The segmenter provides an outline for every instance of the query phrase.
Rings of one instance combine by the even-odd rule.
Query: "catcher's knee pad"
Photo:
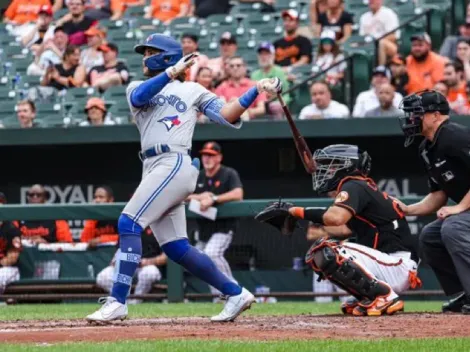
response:
[[[391,292],[391,288],[386,284],[374,278],[359,264],[355,260],[343,256],[336,251],[337,243],[326,240],[324,240],[319,243],[314,244],[314,247],[309,250],[306,260],[316,272],[320,272],[323,276],[341,288],[358,298],[366,298],[373,300],[379,296],[387,295]]]

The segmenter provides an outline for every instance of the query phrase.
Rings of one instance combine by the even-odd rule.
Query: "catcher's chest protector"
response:
[[[314,244],[307,254],[306,262],[310,264],[315,271],[323,274],[326,278],[334,283],[357,298],[361,299],[365,298],[373,300],[379,296],[389,295],[390,291],[390,287],[383,283],[372,277],[369,272],[360,265],[353,259],[342,256],[336,243],[328,241],[324,241],[319,244]]]

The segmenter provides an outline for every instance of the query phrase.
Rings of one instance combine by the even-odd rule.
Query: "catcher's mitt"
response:
[[[261,222],[269,224],[273,226],[279,230],[283,235],[291,235],[295,228],[297,221],[298,220],[289,213],[289,209],[294,206],[292,203],[286,202],[282,202],[280,199],[279,201],[272,203],[267,206],[260,212],[255,216],[255,219]]]

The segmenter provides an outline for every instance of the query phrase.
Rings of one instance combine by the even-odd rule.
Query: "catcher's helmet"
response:
[[[171,37],[156,33],[148,36],[144,43],[135,46],[134,51],[143,55],[146,48],[152,48],[160,50],[162,52],[146,58],[144,63],[147,68],[152,71],[161,71],[176,64],[183,56],[182,47],[180,43]]]
[[[370,172],[371,166],[371,158],[366,151],[362,151],[355,145],[341,144],[331,145],[315,151],[313,157],[316,163],[317,167],[316,171],[313,175],[313,189],[321,195],[336,189],[342,179],[346,177],[355,175],[367,177]]]
[[[412,144],[414,137],[422,134],[422,119],[425,113],[430,112],[439,112],[444,115],[449,115],[450,107],[448,102],[444,95],[434,90],[423,90],[405,97],[400,104],[400,109],[404,110],[404,116],[399,117],[401,128],[406,136],[405,144],[405,148]]]

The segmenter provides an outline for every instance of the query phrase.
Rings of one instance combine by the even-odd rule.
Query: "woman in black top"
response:
[[[63,58],[62,63],[54,65],[50,65],[47,69],[45,74],[41,82],[41,86],[47,86],[56,88],[57,90],[61,90],[73,87],[81,87],[85,81],[86,73],[85,67],[79,64],[80,56],[80,50],[78,46],[70,45],[66,49]]]
[[[326,12],[318,15],[318,36],[323,30],[328,29],[334,31],[336,34],[336,40],[338,44],[343,43],[349,38],[352,32],[353,18],[352,14],[344,10],[344,5],[343,0],[327,0],[327,8]]]

